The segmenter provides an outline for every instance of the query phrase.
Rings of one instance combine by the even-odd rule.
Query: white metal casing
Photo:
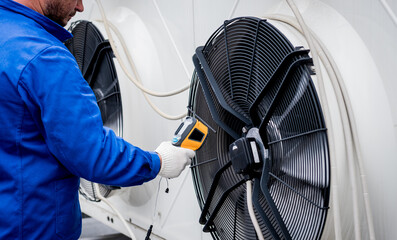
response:
[[[397,46],[394,42],[397,37],[397,25],[392,16],[397,10],[397,4],[390,1],[346,1],[338,0],[334,1],[304,0],[296,3],[307,24],[321,40],[330,52],[340,71],[352,105],[359,138],[359,145],[363,155],[364,171],[368,184],[368,194],[371,205],[376,239],[392,239],[397,233],[394,222],[397,211],[393,204],[397,198],[397,191],[394,186],[397,181],[397,107],[397,97],[394,93],[397,89],[394,72],[397,67]],[[274,0],[243,0],[239,1],[217,0],[185,1],[181,0],[161,1],[133,1],[119,0],[115,1],[102,1],[109,20],[118,28],[126,42],[143,82],[147,88],[163,92],[178,88],[189,83],[193,67],[191,59],[196,47],[203,45],[209,37],[226,19],[239,16],[263,16],[278,14],[293,16],[285,1]],[[169,194],[165,193],[166,181],[157,179],[144,185],[116,191],[109,199],[122,213],[127,220],[131,219],[131,225],[138,239],[143,239],[150,224],[154,223],[153,238],[178,239],[212,239],[209,234],[202,233],[198,220],[200,212],[189,170],[187,168],[178,179],[169,180]],[[336,153],[331,160],[333,174],[331,191],[337,191],[336,195],[332,194],[329,216],[323,238],[333,239],[339,235],[344,239],[352,239],[355,235],[354,230],[351,176],[346,158],[346,144],[343,139],[344,133],[341,127],[341,119],[333,88],[322,67],[325,78],[325,84]],[[180,122],[165,120],[156,114],[145,101],[141,92],[127,78],[116,63],[122,95],[124,120],[124,139],[146,150],[154,150],[161,141],[170,140]],[[81,198],[82,210],[88,214],[126,234],[125,230],[111,210],[102,203],[90,203]],[[176,96],[162,99],[150,97],[163,111],[175,115],[186,112],[188,92]],[[93,21],[106,37],[105,30],[95,1],[86,0],[85,4],[86,12],[77,17]],[[274,21],[269,21],[282,31],[294,45],[309,48],[302,35],[287,25]],[[363,195],[360,187],[359,205],[361,220],[361,239],[369,238],[365,217],[363,213]],[[340,232],[335,234],[334,218],[339,220]],[[335,218],[335,203],[340,207],[339,216]],[[107,220],[108,215],[114,219],[113,223]],[[360,175],[355,178],[360,184]],[[118,48],[122,53],[122,48],[117,43]],[[157,192],[157,208],[155,205]]]

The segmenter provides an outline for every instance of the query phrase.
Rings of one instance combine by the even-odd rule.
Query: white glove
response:
[[[159,146],[155,151],[160,155],[161,159],[161,167],[159,173],[160,176],[168,178],[173,178],[178,177],[187,165],[190,165],[191,159],[195,156],[195,152],[193,150],[174,146],[171,142],[162,142]]]

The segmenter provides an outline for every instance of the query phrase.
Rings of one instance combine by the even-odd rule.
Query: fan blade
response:
[[[196,53],[193,57],[193,62],[203,91],[212,117],[217,124],[226,132],[235,139],[237,139],[241,136],[233,130],[228,124],[224,122],[221,117],[219,111],[222,111],[226,115],[223,119],[232,118],[236,123],[236,121],[240,122],[242,126],[251,125],[251,121],[241,114],[229,106],[222,94],[217,83],[216,82],[208,64],[202,52],[203,46],[196,49]],[[215,107],[219,105],[218,109]],[[218,103],[216,105],[215,101]]]
[[[276,108],[282,99],[284,94],[284,90],[291,81],[291,78],[296,77],[297,69],[303,65],[310,64],[312,63],[312,59],[307,55],[308,51],[306,50],[296,50],[287,55],[281,63],[268,82],[257,97],[253,104],[251,106],[249,111],[253,122],[255,126],[259,126],[259,130],[262,137],[266,137],[266,127]],[[267,148],[267,138],[265,142]]]
[[[293,63],[289,69],[287,74],[283,79],[275,94],[267,108],[267,111],[266,109],[262,109],[262,111],[265,110],[265,114],[261,119],[261,121],[259,125],[259,130],[261,134],[261,136],[265,136],[266,132],[266,128],[276,108],[279,104],[284,94],[284,90],[288,83],[289,82],[285,79],[292,77],[295,73],[294,71],[290,71],[294,68],[298,68],[297,67],[302,64],[311,62],[311,59],[307,58],[302,59],[298,60],[297,61]]]
[[[287,186],[293,184],[294,179],[284,175],[280,179],[273,180],[272,186],[269,189],[273,200],[281,216],[283,216],[285,223],[291,235],[295,239],[318,239],[321,234],[321,229],[318,227],[325,223],[329,201],[329,193],[326,189],[322,189],[306,184],[299,183],[293,186],[294,190]]]
[[[204,224],[207,222],[206,217],[208,213],[213,197],[215,193],[216,188],[218,185],[219,180],[222,175],[232,164],[231,160],[224,165],[224,166],[219,169],[215,175],[210,189],[204,206],[199,220],[200,224]]]
[[[118,90],[118,83],[117,79],[114,79],[114,80],[110,82],[109,87],[108,85],[105,89],[105,86],[101,86],[99,87],[93,86],[93,90],[97,93],[100,93],[96,96],[100,98],[96,100],[98,102],[102,101],[110,97],[115,94],[120,94],[120,92]]]
[[[261,217],[270,233],[275,240],[281,239],[278,235],[270,220],[262,208],[262,207],[259,202],[259,194],[261,190],[260,189],[260,181],[259,179],[255,179],[254,184],[254,189],[252,197],[253,203],[257,211]]]
[[[251,124],[251,120],[247,118],[229,106],[229,105],[226,101],[221,91],[219,86],[214,77],[203,53],[203,47],[198,47],[196,50],[195,59],[199,60],[194,62],[195,64],[196,70],[199,69],[201,73],[204,73],[208,80],[210,86],[218,102],[219,102],[223,109],[230,113],[235,117],[246,124],[247,125]],[[200,82],[204,82],[202,81],[206,78],[200,78],[200,75],[199,78]],[[201,65],[201,69],[197,64],[197,63]]]
[[[118,95],[121,93],[119,92],[114,92],[109,94],[105,96],[104,96],[97,100],[97,103],[99,103],[108,99],[116,95]]]
[[[241,180],[229,188],[224,192],[219,200],[216,204],[214,209],[209,218],[206,222],[203,229],[204,232],[209,232],[213,223],[214,220],[222,206],[229,194],[234,190],[240,186],[248,180],[245,179],[243,179]]]
[[[292,65],[294,64],[297,59],[308,58],[308,50],[296,50],[291,52],[287,55],[284,58],[278,66],[266,84],[256,97],[256,98],[250,107],[249,112],[254,125],[258,126],[261,121],[263,116],[259,115],[261,112],[258,111],[261,104],[266,96],[266,95],[273,94],[274,90],[278,87],[278,84],[280,88],[284,83],[286,76],[291,70]],[[266,101],[265,107],[271,102],[269,98],[267,103]],[[267,107],[268,110],[271,107]]]
[[[322,206],[316,203],[314,200],[310,199],[310,196],[307,196],[302,192],[298,189],[295,188],[286,182],[297,182],[295,177],[292,177],[287,175],[283,175],[279,177],[269,172],[269,175],[275,179],[277,181],[273,181],[273,183],[277,182],[283,185],[296,194],[304,200],[308,202],[314,206],[322,210],[328,209],[330,207],[326,206]],[[315,196],[319,197],[317,196],[322,196],[322,188],[309,184],[306,182],[300,182],[298,178],[298,184],[295,184],[301,188],[306,189],[311,189],[311,193],[315,192],[320,193]],[[312,193],[311,196],[313,195]]]
[[[106,117],[104,118],[103,119],[103,124],[106,126],[117,121],[119,121],[119,116],[121,112],[122,108],[120,107],[115,107],[111,109],[102,110],[100,111],[104,111],[106,113]]]
[[[287,175],[295,178],[300,181],[316,187],[324,188],[329,186],[329,181],[327,177],[328,173],[328,165],[326,164],[327,150],[326,137],[325,130],[317,130],[319,131],[314,131],[304,134],[302,134],[297,137],[279,141],[270,145],[271,158],[272,160],[271,172],[278,176],[283,175]]]
[[[86,70],[83,74],[84,79],[86,79],[86,80],[91,87],[92,85],[92,79],[96,80],[95,75],[97,72],[97,67],[101,61],[101,58],[109,51],[111,51],[111,47],[109,41],[106,40],[98,44],[89,62],[89,64]]]
[[[263,166],[262,175],[260,181],[260,186],[267,203],[269,206],[280,228],[283,235],[282,238],[285,239],[292,239],[288,230],[275,204],[271,195],[270,194],[268,186],[269,176],[269,172],[270,168],[268,159],[265,159]]]

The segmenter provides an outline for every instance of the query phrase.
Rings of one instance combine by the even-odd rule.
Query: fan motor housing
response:
[[[259,153],[257,144],[254,138],[249,138],[243,137],[238,139],[229,146],[229,154],[234,170],[237,174],[241,174],[252,177],[261,167],[262,160]]]

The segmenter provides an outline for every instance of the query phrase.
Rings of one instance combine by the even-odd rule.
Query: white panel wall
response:
[[[393,225],[397,211],[393,204],[397,198],[397,191],[393,185],[397,180],[395,172],[397,168],[397,107],[397,82],[395,77],[397,49],[397,24],[392,20],[397,11],[397,2],[390,0],[340,0],[328,1],[306,0],[296,2],[306,21],[327,47],[341,72],[353,105],[358,132],[360,146],[363,152],[364,168],[369,187],[369,194],[375,222],[375,231],[377,239],[391,239],[397,235],[397,229]],[[189,83],[193,67],[191,59],[196,47],[204,44],[211,34],[229,17],[246,16],[263,16],[269,14],[293,15],[285,2],[277,0],[185,0],[122,0],[110,1],[102,0],[108,18],[121,32],[146,87],[161,92],[173,90]],[[158,179],[142,186],[122,190],[110,199],[134,225],[134,231],[142,236],[153,221],[151,216],[156,215],[153,233],[159,237],[170,239],[211,239],[210,235],[201,233],[201,226],[197,223],[200,211],[197,203],[189,170],[186,170],[179,179],[169,180],[170,194],[164,193],[166,182],[161,181],[157,207],[155,212],[156,195],[158,188]],[[124,138],[136,145],[148,150],[154,150],[161,141],[170,140],[175,129],[179,125],[179,121],[165,120],[153,111],[144,98],[142,92],[133,85],[118,66],[124,109]],[[331,84],[326,82],[337,151],[333,164],[337,179],[333,179],[339,192],[339,202],[342,213],[343,239],[349,239],[354,237],[352,217],[351,186],[348,165],[345,160],[346,150],[335,98]],[[173,116],[186,112],[188,92],[168,98],[150,97],[159,108]],[[82,199],[83,210],[122,232],[126,233],[120,223],[107,221],[107,216],[111,215],[111,211],[102,204],[97,205],[86,202]],[[85,0],[86,11],[77,18],[93,20],[106,36],[95,1]],[[295,44],[307,46],[303,37],[294,30],[282,24],[275,23]],[[323,237],[330,239],[334,238],[332,218]],[[369,232],[364,223],[362,223],[363,233]],[[389,14],[384,6],[388,6],[393,13]],[[367,238],[368,234],[363,234],[363,239]],[[118,50],[123,51],[119,44]],[[121,58],[126,61],[125,55]]]

